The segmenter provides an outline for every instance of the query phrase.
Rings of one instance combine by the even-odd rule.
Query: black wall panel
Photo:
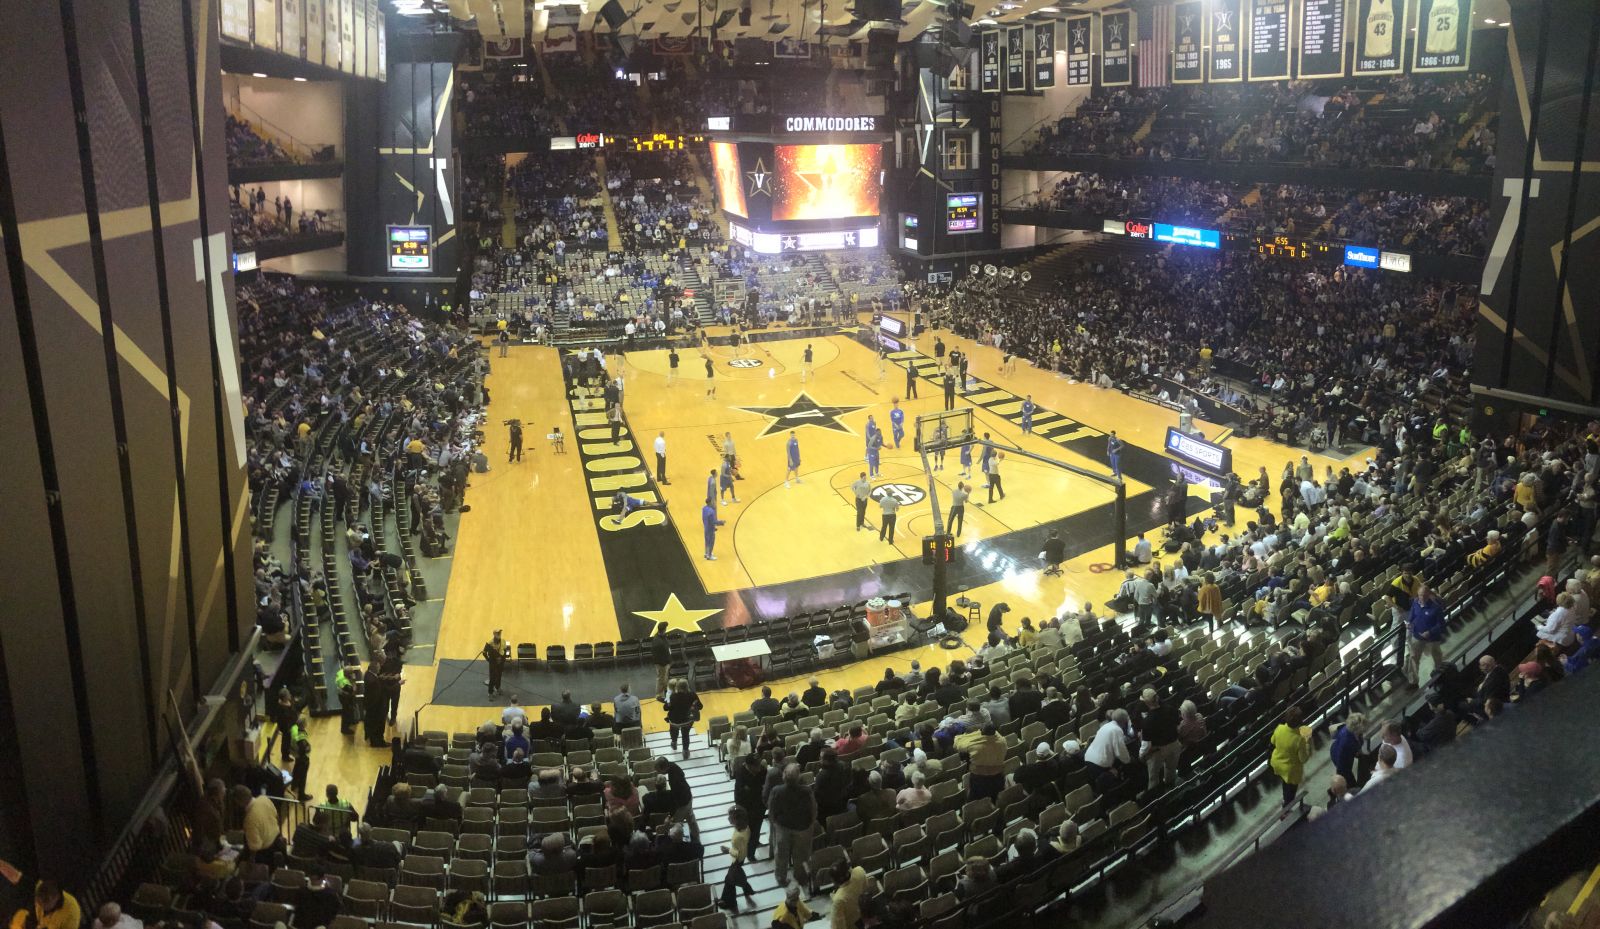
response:
[[[1504,390],[1537,404],[1547,401],[1584,408],[1600,405],[1600,197],[1600,74],[1600,7],[1591,0],[1512,0],[1508,46],[1509,68],[1503,89],[1491,227],[1491,249],[1482,284],[1473,385],[1480,395],[1476,411],[1483,416],[1513,400]]]
[[[87,876],[131,814],[169,743],[162,724],[173,692],[185,717],[213,683],[253,623],[234,313],[228,268],[226,187],[215,10],[204,0],[14,0],[0,6],[0,227],[7,261],[0,285],[0,466],[8,492],[0,496],[0,555],[7,567],[0,594],[0,746],[15,745],[22,764],[0,781],[0,856],[52,874]]]

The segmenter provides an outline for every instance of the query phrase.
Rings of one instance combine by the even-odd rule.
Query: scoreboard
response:
[[[431,226],[388,225],[387,229],[388,267],[390,271],[423,272],[432,271],[432,247]]]
[[[982,195],[977,193],[947,194],[946,203],[946,224],[948,233],[957,234],[969,233],[982,231]]]

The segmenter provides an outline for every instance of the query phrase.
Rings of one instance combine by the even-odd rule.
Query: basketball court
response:
[[[1007,496],[990,504],[975,453],[971,479],[963,479],[956,449],[929,478],[914,444],[916,418],[944,407],[929,335],[891,354],[882,366],[863,328],[819,338],[793,338],[779,329],[744,347],[679,348],[680,365],[670,381],[667,349],[608,356],[607,376],[622,378],[625,421],[614,437],[600,398],[564,382],[556,348],[520,347],[492,360],[486,449],[494,470],[473,477],[460,530],[438,658],[468,658],[497,627],[512,641],[568,645],[649,635],[661,628],[691,631],[765,620],[908,591],[920,602],[928,593],[932,570],[921,563],[922,537],[933,532],[933,498],[946,513],[958,480],[973,488],[960,538],[964,558],[950,573],[951,594],[998,585],[1042,619],[1065,601],[1105,601],[1121,577],[1111,566],[1113,487],[1044,462],[1009,454],[999,464]],[[1175,412],[1117,393],[1074,383],[1024,365],[1001,377],[999,352],[944,334],[945,343],[970,355],[969,386],[957,406],[971,408],[977,435],[1104,476],[1107,430],[1122,437],[1128,539],[1165,525],[1161,499],[1172,478],[1172,464],[1157,451]],[[868,504],[868,529],[856,531],[851,485],[864,470],[869,417],[884,434],[880,473],[871,480],[874,496],[893,493],[901,503],[894,543],[879,539],[879,504]],[[716,561],[703,558],[702,506],[727,440],[734,442],[742,476],[727,503],[717,507]],[[1230,439],[1237,471],[1248,476],[1263,464],[1274,475],[1303,452],[1259,439]],[[1041,577],[1038,555],[1051,528],[1065,538],[1069,560],[1063,577]],[[520,463],[507,464],[504,418],[527,422],[528,450]],[[785,486],[786,445],[792,432],[800,446],[799,480]],[[666,439],[668,485],[656,484],[653,442],[659,434]],[[907,431],[896,449],[890,415],[897,398]],[[1031,435],[1021,430],[1022,404],[1030,395],[1036,406]],[[620,491],[645,505],[622,515],[614,499]],[[918,398],[904,398],[908,365],[918,373]],[[558,423],[565,436],[565,454],[556,453],[547,437]],[[707,397],[706,358],[712,362],[715,397]],[[815,360],[808,376],[801,361],[808,344]],[[1312,456],[1318,470],[1339,460]],[[1200,422],[1208,436],[1223,428]]]

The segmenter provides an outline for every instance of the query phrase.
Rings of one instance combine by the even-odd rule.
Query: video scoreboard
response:
[[[415,272],[432,271],[432,244],[431,226],[388,225],[387,229],[388,267],[390,271]]]
[[[947,232],[954,234],[962,234],[982,231],[982,195],[978,193],[958,193],[946,195],[946,220]]]

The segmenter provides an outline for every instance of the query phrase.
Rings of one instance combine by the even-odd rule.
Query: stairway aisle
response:
[[[622,243],[619,226],[613,202],[606,182],[607,176],[607,167],[604,155],[596,154],[594,172],[599,185],[602,210],[607,232],[608,249],[613,252],[622,250]]]
[[[732,859],[721,849],[731,840],[732,829],[728,821],[728,810],[733,804],[733,783],[719,760],[716,748],[708,745],[703,722],[695,731],[690,758],[684,761],[680,752],[672,752],[668,732],[647,733],[645,746],[681,766],[691,788],[695,818],[701,829],[700,841],[705,848],[703,860],[703,881],[711,885],[713,897],[718,896]],[[745,871],[755,891],[756,906],[752,908],[739,898],[740,914],[730,919],[730,925],[736,929],[765,929],[770,925],[775,908],[784,901],[785,891],[777,885],[766,841],[768,830],[763,825],[762,844],[756,851],[761,860],[746,862]],[[807,901],[820,918],[825,918],[829,903],[824,895]],[[824,844],[819,837],[813,844],[814,849]]]

